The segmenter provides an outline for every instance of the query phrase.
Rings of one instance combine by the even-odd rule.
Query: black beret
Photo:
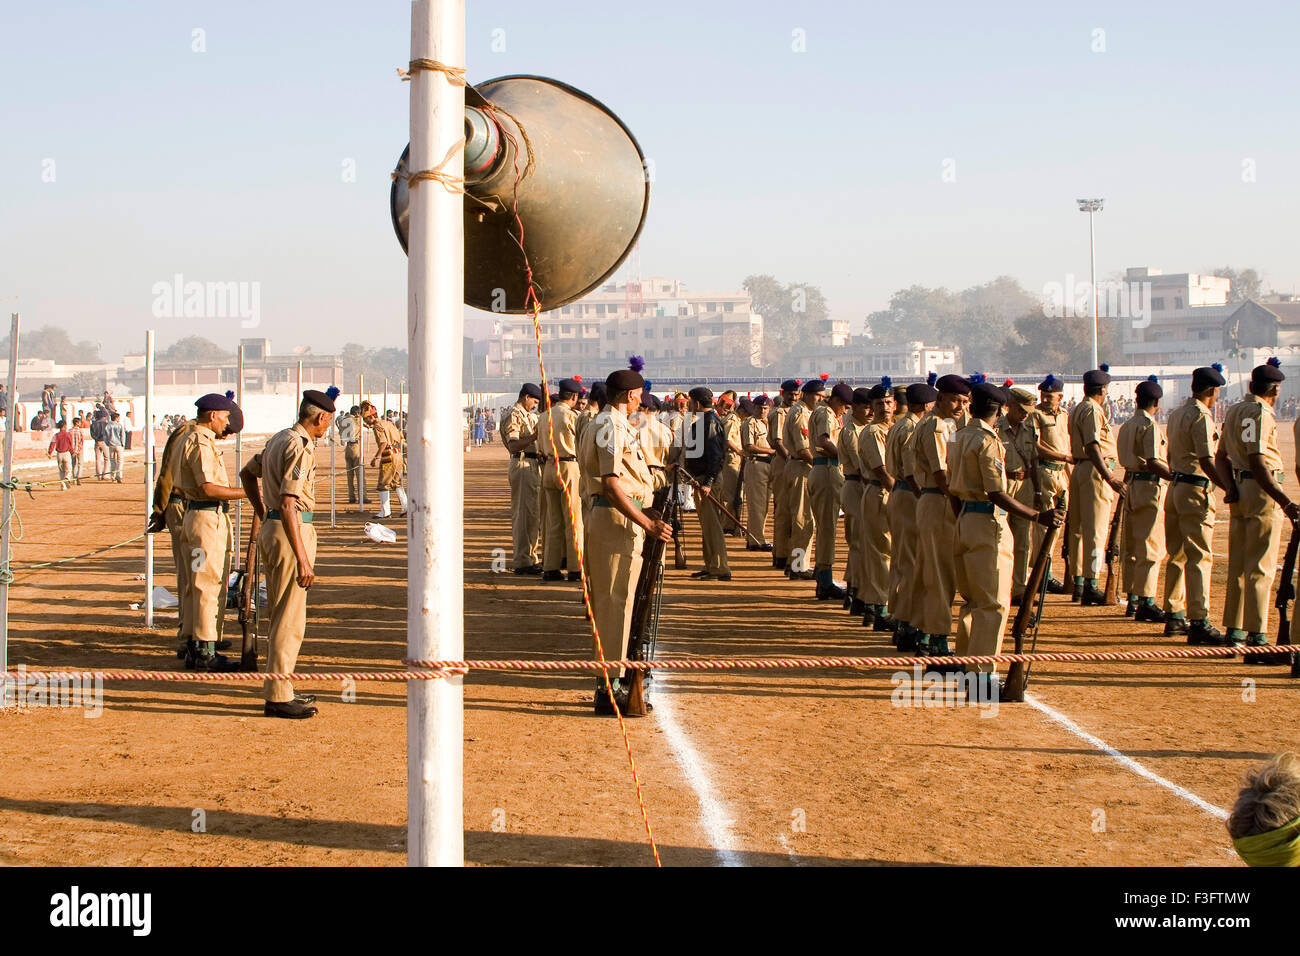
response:
[[[1285,380],[1285,376],[1280,367],[1280,360],[1274,356],[1268,360],[1266,364],[1255,367],[1252,371],[1251,376],[1252,384],[1269,384]]]
[[[879,383],[867,390],[868,401],[882,400],[891,395],[891,389],[882,383]]]
[[[844,382],[840,382],[831,388],[831,397],[838,400],[844,404],[851,404],[853,400],[853,388]]]
[[[1038,390],[1045,393],[1064,392],[1064,383],[1062,379],[1052,374],[1048,374],[1044,380],[1038,385]]]
[[[824,380],[819,378],[807,380],[802,386],[801,389],[804,394],[818,393],[824,390],[826,386]]]
[[[886,393],[882,386],[878,385],[871,389],[860,387],[853,390],[852,397],[852,404],[857,405],[868,405],[873,399],[878,397],[883,398]],[[877,396],[872,393],[877,389],[881,389],[881,395]]]
[[[605,403],[607,396],[607,388],[605,382],[601,381],[593,383],[588,393],[589,400],[601,404]]]
[[[938,395],[936,388],[926,383],[912,383],[906,387],[906,400],[909,405],[921,405],[936,402]]]
[[[202,396],[194,403],[199,411],[230,411],[236,406],[232,398],[220,393],[210,393]]]
[[[771,403],[771,398],[764,393],[754,397],[751,402],[756,408],[760,408]]]
[[[698,386],[688,391],[689,398],[702,404],[707,405],[712,405],[714,400],[712,391],[706,387],[702,386]]]
[[[572,378],[566,378],[559,381],[558,387],[561,394],[580,394],[582,390],[582,386],[579,380]]]
[[[1222,374],[1222,365],[1214,362],[1211,366],[1195,368],[1192,375],[1192,392],[1200,392],[1212,387],[1221,387],[1226,385],[1226,380]]]
[[[738,400],[737,405],[738,409],[742,411],[749,416],[753,416],[756,410],[753,401],[747,397],[743,397]]]
[[[610,373],[605,380],[607,392],[612,394],[617,392],[639,390],[644,387],[644,378],[640,373],[630,368],[623,368]]]
[[[961,376],[951,374],[940,377],[934,385],[937,392],[960,395],[967,395],[971,393],[971,385]]]
[[[799,388],[801,383],[798,379],[788,379],[781,382],[780,390],[784,392],[789,391],[794,391]]]
[[[980,382],[971,387],[972,400],[977,400],[984,404],[994,404],[1005,406],[1011,403],[1010,395],[1005,388],[988,382]]]
[[[228,421],[227,434],[233,435],[242,432],[245,423],[242,411],[238,405],[234,404],[230,412]]]
[[[1088,371],[1083,374],[1083,384],[1087,387],[1092,387],[1108,385],[1111,381],[1108,365],[1104,363],[1097,369]]]
[[[335,411],[335,399],[339,393],[339,388],[331,386],[324,392],[317,390],[305,390],[302,395],[304,402],[308,403],[323,410],[331,413]]]
[[[1148,379],[1138,383],[1135,389],[1136,398],[1140,401],[1144,401],[1159,400],[1163,395],[1163,389],[1158,383],[1158,379],[1156,375],[1150,375]]]
[[[525,383],[522,387],[520,393],[520,397],[531,397],[541,401],[543,398],[543,392],[539,385],[532,383]]]

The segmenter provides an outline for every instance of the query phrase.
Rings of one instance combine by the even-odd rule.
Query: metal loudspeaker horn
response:
[[[643,226],[648,207],[649,184],[639,143],[615,114],[593,98],[557,80],[533,76],[506,76],[466,88],[464,233],[465,237],[465,303],[482,310],[513,313],[530,312],[525,250],[535,291],[544,311],[579,300],[610,277],[630,252]],[[409,144],[395,171],[390,201],[393,224],[403,250],[407,250]],[[444,188],[435,182],[424,182],[418,188]]]

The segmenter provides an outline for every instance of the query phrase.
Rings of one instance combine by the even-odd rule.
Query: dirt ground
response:
[[[656,680],[654,715],[628,724],[655,836],[666,865],[974,864],[1237,865],[1221,820],[1193,800],[1228,809],[1246,768],[1278,750],[1300,749],[1295,722],[1300,684],[1281,669],[1214,660],[1171,664],[1038,665],[1029,690],[1035,702],[989,710],[893,706],[890,672],[831,671],[679,673]],[[360,683],[355,702],[345,702],[336,683],[299,687],[320,694],[321,715],[306,722],[263,719],[256,685],[115,683],[105,687],[102,715],[88,718],[81,709],[25,708],[0,713],[0,863],[48,865],[399,865],[405,863],[405,687]],[[473,673],[465,680],[465,857],[470,864],[648,865],[652,863],[617,725],[590,713],[592,677],[571,675]],[[172,652],[175,613],[160,612],[153,632],[143,628],[142,542],[54,568],[24,571],[21,565],[67,557],[130,538],[143,528],[138,468],[122,486],[95,482],[18,499],[23,537],[14,550],[17,578],[10,597],[11,667],[180,669]],[[731,538],[732,583],[690,581],[699,564],[698,525],[689,518],[690,571],[667,571],[659,656],[891,655],[887,638],[770,570],[769,556],[746,552]],[[499,445],[471,451],[466,472],[465,640],[467,657],[585,658],[592,652],[578,587],[492,572],[494,549],[510,549],[504,452]],[[375,546],[360,534],[365,518],[353,509],[318,523],[320,549],[302,671],[399,667],[405,644],[405,532],[398,524],[398,546]],[[1157,625],[1135,624],[1115,608],[1082,608],[1052,597],[1038,649],[1170,647]],[[1214,616],[1221,607],[1227,524],[1225,508],[1216,533]],[[1060,721],[1094,736],[1183,792],[1152,782]],[[174,586],[166,537],[157,540],[157,583]],[[328,502],[328,452],[322,447],[319,498]]]

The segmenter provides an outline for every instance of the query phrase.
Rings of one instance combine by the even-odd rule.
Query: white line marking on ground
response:
[[[705,763],[678,722],[672,701],[673,691],[664,692],[666,681],[662,675],[656,675],[655,683],[661,692],[654,696],[655,717],[688,782],[695,793],[701,809],[701,824],[722,866],[743,866],[742,861],[734,850],[732,828],[735,819],[716,793]]]
[[[1026,694],[1025,701],[1055,722],[1101,751],[1112,757],[1131,771],[1169,790],[1186,801],[1220,820],[1226,820],[1229,816],[1228,812],[1208,802],[1181,786],[1160,776],[1138,762],[1110,746],[1099,738],[1083,729],[1068,717],[1052,708],[1032,695]]]
[[[784,832],[778,830],[777,837],[779,842],[786,851],[793,866],[803,866],[803,863],[789,842]]]

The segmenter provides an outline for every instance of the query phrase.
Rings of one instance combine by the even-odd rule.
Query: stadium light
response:
[[[1100,198],[1077,200],[1079,211],[1087,213],[1089,217],[1090,245],[1091,296],[1093,301],[1094,313],[1094,318],[1092,330],[1092,363],[1091,368],[1097,368],[1099,363],[1099,307],[1096,278],[1094,214],[1103,210],[1104,199]]]

